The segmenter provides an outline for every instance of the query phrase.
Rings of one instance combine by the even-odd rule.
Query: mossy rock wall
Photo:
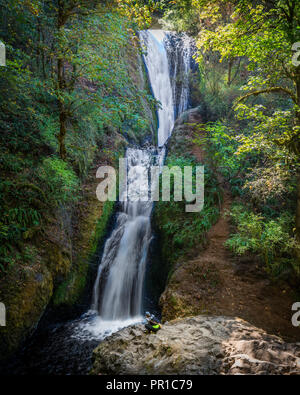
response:
[[[1,289],[1,297],[6,307],[6,326],[0,328],[0,359],[4,358],[14,351],[25,338],[34,330],[51,298],[53,290],[53,278],[49,270],[44,266],[44,262],[40,261],[33,266],[23,271],[11,272],[10,277]]]

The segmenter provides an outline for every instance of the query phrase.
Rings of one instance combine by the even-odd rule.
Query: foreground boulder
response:
[[[145,334],[143,325],[128,327],[114,334],[103,341],[94,351],[94,363],[92,374],[300,374],[300,343],[285,343],[281,338],[271,335],[238,318],[203,316],[195,317],[177,320],[164,324],[163,329],[156,334]]]

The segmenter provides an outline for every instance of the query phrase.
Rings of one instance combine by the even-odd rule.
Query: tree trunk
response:
[[[300,109],[299,111],[300,105],[300,66],[298,66],[296,70],[296,97],[297,101],[296,116],[295,122],[296,126],[300,127]],[[297,241],[300,242],[300,173],[298,174],[297,187],[297,197],[296,216],[296,233]],[[300,155],[300,142],[298,141],[295,143],[297,144],[296,151],[299,158]],[[299,140],[299,132],[298,134],[298,138]]]
[[[60,156],[62,160],[66,160],[67,152],[66,153],[65,139],[67,131],[66,126],[66,124],[67,116],[63,106],[62,103],[59,103],[59,108],[60,106],[59,113],[59,118],[60,126],[60,130],[58,135],[59,149]]]
[[[231,56],[228,61],[228,75],[227,84],[229,87],[232,81],[231,77],[232,73],[233,59]]]
[[[40,51],[41,41],[40,24],[38,19],[37,29],[38,35],[38,40],[36,52],[36,57],[37,69],[37,73],[39,73],[40,69]]]
[[[66,126],[67,116],[64,104],[63,99],[61,96],[65,86],[64,80],[63,65],[63,61],[62,59],[58,59],[57,64],[57,70],[58,88],[59,98],[58,96],[59,112],[59,118],[60,130],[58,135],[59,151],[61,159],[64,160],[66,159],[66,155],[65,138],[67,131]]]
[[[240,70],[241,58],[240,56],[238,59],[238,64],[237,64],[235,73],[231,80],[231,83],[235,80]]]
[[[44,58],[46,58],[45,53],[45,35],[43,29],[42,31],[42,72],[44,80],[46,80],[47,76],[46,75],[46,68],[45,63],[46,59]]]
[[[58,54],[57,63],[57,78],[58,98],[59,114],[59,118],[60,130],[58,135],[57,135],[59,147],[59,153],[62,160],[66,160],[66,154],[65,139],[67,131],[66,126],[67,115],[65,109],[64,102],[62,96],[63,92],[65,88],[64,71],[64,62],[60,54]],[[58,14],[57,25],[59,34],[64,25],[64,4],[62,0],[58,0]]]

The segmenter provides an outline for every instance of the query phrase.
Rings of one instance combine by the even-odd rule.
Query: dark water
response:
[[[88,340],[83,340],[73,337],[74,333],[74,326],[76,326],[76,321],[67,323],[58,324],[39,330],[12,359],[1,370],[1,374],[26,375],[84,375],[89,373],[92,365],[92,351],[99,344],[99,340],[94,339]]]
[[[2,366],[0,366],[0,375],[88,375],[92,367],[92,357],[93,351],[110,332],[104,333],[96,337],[87,330],[98,318],[97,314],[88,312],[75,319],[67,322],[54,324],[42,325],[14,356]],[[156,314],[160,318],[160,312],[155,301],[145,298],[144,304],[145,308]]]

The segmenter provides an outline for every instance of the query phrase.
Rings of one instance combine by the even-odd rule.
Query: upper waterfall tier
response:
[[[174,125],[174,106],[172,88],[170,78],[168,58],[164,42],[167,34],[161,30],[148,30],[140,32],[140,36],[142,44],[145,48],[144,58],[148,73],[154,97],[161,103],[161,107],[158,110],[158,120],[159,124],[158,131],[158,146],[163,146],[170,135]]]
[[[159,30],[140,31],[141,44],[144,52],[144,59],[148,73],[150,82],[155,99],[159,101],[161,105],[158,109],[158,146],[163,146],[171,134],[175,120],[178,116],[188,108],[189,102],[189,76],[191,68],[193,40],[185,34],[180,34]]]

